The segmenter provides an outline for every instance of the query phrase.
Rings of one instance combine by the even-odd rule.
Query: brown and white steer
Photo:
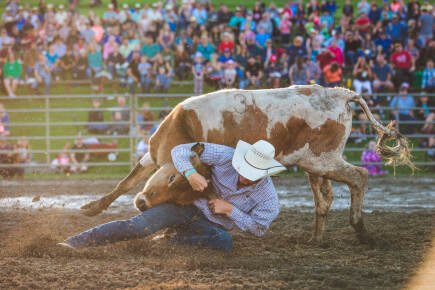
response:
[[[333,193],[330,180],[334,180],[348,185],[351,194],[350,223],[362,241],[368,238],[361,213],[367,178],[367,169],[355,166],[343,160],[342,156],[352,125],[352,114],[348,102],[353,101],[359,104],[381,137],[378,141],[378,149],[382,156],[386,157],[398,164],[411,164],[406,139],[391,126],[385,127],[375,120],[362,97],[350,90],[343,88],[326,88],[316,85],[304,85],[278,89],[256,90],[223,90],[200,96],[190,98],[177,105],[161,124],[150,140],[149,152],[140,161],[128,176],[121,181],[112,192],[100,199],[81,207],[86,215],[95,215],[105,209],[118,197],[145,179],[152,170],[158,169],[148,180],[143,191],[135,200],[142,199],[149,208],[167,200],[176,171],[171,161],[171,149],[178,144],[197,142],[209,142],[235,147],[239,139],[252,144],[261,139],[267,140],[275,146],[277,160],[286,166],[297,166],[306,171],[314,197],[316,222],[313,238],[316,242],[321,240],[325,227],[327,214],[333,199]],[[398,140],[398,145],[390,148],[384,142],[389,139]]]

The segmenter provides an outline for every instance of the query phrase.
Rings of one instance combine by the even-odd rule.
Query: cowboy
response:
[[[177,145],[172,150],[172,160],[177,170],[185,176],[194,190],[202,191],[211,183],[216,194],[220,198],[210,200],[203,198],[195,200],[193,205],[183,206],[167,203],[155,206],[128,220],[116,221],[101,225],[67,239],[58,245],[77,249],[144,237],[164,228],[171,227],[177,232],[170,239],[171,243],[187,245],[198,245],[217,250],[230,251],[234,245],[231,237],[226,230],[230,230],[235,226],[241,230],[257,236],[262,236],[279,213],[278,196],[270,176],[287,169],[274,159],[275,149],[273,145],[263,140],[259,141],[252,145],[240,140],[235,149],[218,144],[204,143],[204,151],[200,157],[201,161],[211,166],[212,173],[211,182],[207,180],[195,170],[189,159],[191,148],[195,143]]]

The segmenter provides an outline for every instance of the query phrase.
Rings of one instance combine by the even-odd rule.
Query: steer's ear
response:
[[[197,142],[199,143],[197,143],[191,147],[191,151],[196,153],[197,154],[199,155],[197,156],[201,156],[203,152],[205,147],[204,144]]]

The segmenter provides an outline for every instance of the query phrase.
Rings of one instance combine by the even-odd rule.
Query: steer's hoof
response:
[[[106,208],[101,205],[101,201],[100,200],[96,200],[96,201],[91,202],[84,205],[80,208],[82,213],[83,214],[87,216],[94,216],[102,212],[102,211]]]

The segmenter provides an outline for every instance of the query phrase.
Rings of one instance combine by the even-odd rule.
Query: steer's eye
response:
[[[172,183],[173,182],[175,178],[175,174],[174,174],[170,176],[169,179],[169,183]]]

